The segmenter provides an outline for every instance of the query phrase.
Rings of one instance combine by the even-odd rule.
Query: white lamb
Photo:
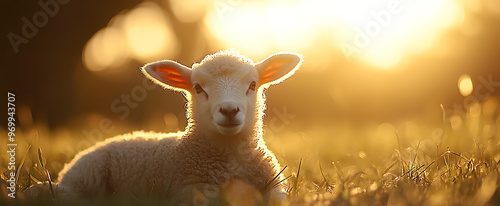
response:
[[[293,74],[303,60],[301,55],[289,53],[277,53],[256,64],[249,59],[232,51],[222,51],[206,57],[198,64],[193,64],[192,69],[170,60],[159,61],[145,65],[141,70],[147,77],[163,87],[176,91],[183,91],[188,100],[186,114],[188,122],[185,132],[168,134],[136,132],[108,139],[78,154],[59,174],[59,184],[53,184],[57,199],[100,197],[112,194],[131,195],[135,197],[161,197],[174,204],[185,204],[189,205],[206,203],[215,204],[233,202],[239,198],[250,198],[243,201],[265,201],[282,191],[280,167],[273,153],[268,150],[262,138],[262,120],[265,107],[265,89],[284,80]],[[48,182],[31,187],[24,193],[31,197],[47,191]]]

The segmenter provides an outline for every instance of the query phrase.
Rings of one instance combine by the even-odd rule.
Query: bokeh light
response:
[[[464,96],[466,96],[470,95],[473,91],[473,84],[470,76],[466,74],[460,76],[458,81],[458,85],[460,93]]]
[[[125,16],[124,28],[127,40],[135,58],[144,62],[157,60],[165,57],[166,56],[171,56],[177,49],[177,41],[169,23],[162,11],[156,4],[148,3],[144,3],[143,5],[131,11]]]
[[[95,34],[87,43],[84,49],[83,56],[83,61],[89,70],[94,71],[100,71],[112,67],[116,67],[123,63],[127,56],[128,49],[126,46],[126,41],[124,36],[122,32],[118,29],[110,27],[102,29]]]
[[[188,23],[190,23],[198,21],[202,18],[204,17],[206,11],[208,6],[209,6],[210,1],[204,0],[168,0],[169,3],[172,8],[172,11],[176,18],[183,22]]]
[[[156,3],[146,2],[139,5],[132,10],[118,15],[110,21],[108,27],[102,29],[95,34],[87,43],[84,49],[82,57],[84,63],[89,70],[96,72],[111,68],[118,68],[128,60],[133,59],[145,63],[156,60],[175,55],[179,48],[178,41],[172,29],[171,24],[161,8]]]

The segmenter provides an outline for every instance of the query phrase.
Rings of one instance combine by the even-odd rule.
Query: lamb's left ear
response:
[[[191,87],[191,74],[192,70],[185,66],[176,62],[168,60],[163,60],[165,61],[161,61],[150,63],[141,68],[142,73],[147,77],[152,80],[157,84],[169,89],[176,90],[174,91],[183,90],[189,91]]]
[[[259,74],[259,80],[258,80],[261,85],[268,84],[276,84],[284,80],[292,75],[298,68],[303,59],[302,55],[290,53],[277,53],[270,56],[264,60],[256,64],[255,67]]]

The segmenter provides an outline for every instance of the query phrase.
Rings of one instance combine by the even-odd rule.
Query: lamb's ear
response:
[[[258,80],[261,85],[268,84],[270,85],[279,83],[292,75],[298,68],[303,59],[302,55],[290,53],[277,53],[270,56],[264,60],[255,65],[255,67],[259,74],[259,80]]]
[[[165,61],[161,61],[150,63],[141,68],[142,73],[147,77],[152,80],[157,84],[166,88],[178,91],[179,90],[184,90],[189,91],[191,87],[191,74],[192,70],[185,66],[176,62],[168,60],[163,60]]]

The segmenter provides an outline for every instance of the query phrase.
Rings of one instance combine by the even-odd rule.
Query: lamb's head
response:
[[[224,51],[205,57],[199,64],[195,64],[190,68],[173,61],[168,60],[160,61],[148,64],[142,68],[142,72],[156,83],[168,89],[187,92],[187,97],[191,101],[192,117],[196,126],[207,135],[218,137],[238,136],[252,131],[257,120],[256,115],[258,107],[258,101],[262,96],[263,89],[273,84],[277,84],[293,74],[302,60],[300,55],[288,53],[277,53],[256,64],[249,59],[245,57],[230,51]]]

